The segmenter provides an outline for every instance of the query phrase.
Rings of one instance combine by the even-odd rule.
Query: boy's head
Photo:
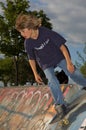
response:
[[[31,29],[37,29],[40,25],[41,27],[41,19],[36,17],[36,16],[29,14],[31,15],[21,14],[19,15],[18,16],[16,20],[15,28],[19,31],[26,28]]]

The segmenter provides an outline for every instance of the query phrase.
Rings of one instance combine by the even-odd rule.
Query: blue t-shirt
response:
[[[52,66],[56,66],[63,58],[64,60],[64,57],[61,51],[60,50],[60,46],[66,42],[66,41],[62,36],[55,32],[45,27],[39,27],[39,35],[37,39],[32,39],[30,38],[25,40],[25,49],[27,53],[29,59],[36,60],[41,68],[44,70],[45,69]]]

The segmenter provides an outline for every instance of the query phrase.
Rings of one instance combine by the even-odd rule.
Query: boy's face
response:
[[[20,33],[22,37],[24,37],[26,39],[31,38],[32,30],[30,29],[26,28],[18,31],[20,32]]]

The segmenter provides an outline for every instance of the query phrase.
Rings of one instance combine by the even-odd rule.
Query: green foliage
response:
[[[8,57],[5,59],[0,60],[0,76],[2,81],[3,79],[4,84],[7,85],[7,82],[11,79],[12,67],[13,61],[12,63],[12,58]]]
[[[86,63],[85,61],[84,65],[82,65],[80,69],[85,78],[86,78]]]
[[[2,1],[0,4],[2,8],[3,12],[3,14],[4,15],[0,16],[0,40],[1,44],[0,48],[1,52],[7,55],[8,56],[13,56],[17,55],[17,56],[21,53],[23,53],[24,49],[23,43],[23,39],[20,35],[16,30],[14,26],[15,26],[15,20],[18,14],[23,10],[26,12],[29,6],[28,1],[24,0],[20,1],[22,0],[13,0],[15,1],[6,0],[7,4],[4,4]]]
[[[8,73],[7,74],[9,73],[12,66],[12,62],[11,58],[8,57],[8,58],[0,60],[0,72],[4,73]],[[0,74],[1,76],[1,73]]]
[[[80,69],[81,73],[85,76],[83,77],[86,77],[86,43],[83,45],[85,45],[83,50],[84,56],[84,58],[79,52],[79,50],[77,53],[81,62],[80,64],[80,62],[76,62],[76,64]],[[81,65],[81,63],[82,63],[82,64]]]
[[[29,81],[29,82],[33,80],[34,83],[34,79],[33,75],[32,70],[29,64],[25,58],[24,56],[20,56],[19,60],[18,61],[18,82],[22,85],[23,85],[27,82],[25,81]],[[16,71],[16,70],[15,69],[15,71]],[[15,76],[16,76],[16,75],[15,74]]]

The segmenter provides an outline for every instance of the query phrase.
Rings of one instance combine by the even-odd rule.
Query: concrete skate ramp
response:
[[[43,128],[45,125],[43,119],[44,121],[44,114],[46,111],[48,107],[52,102],[53,100],[49,90],[48,87],[26,87],[28,88],[22,87],[24,88],[1,88],[0,91],[0,130],[43,130]]]
[[[52,114],[48,113],[47,110],[49,106],[53,103],[53,99],[49,89],[47,86],[37,87],[32,86],[30,87],[22,87],[10,88],[0,88],[0,130],[64,130],[64,128],[60,127],[58,127],[58,123],[52,124],[54,125],[49,125],[49,122],[51,118]],[[84,97],[86,101],[86,96],[84,96]],[[73,129],[74,130],[79,130],[77,129]],[[67,99],[68,101],[68,97],[67,95]],[[85,94],[82,95],[86,95],[86,92]],[[73,92],[72,90],[73,94],[75,91]],[[72,96],[71,96],[71,97],[75,98]],[[69,130],[73,130],[71,129],[69,129]],[[85,116],[86,112],[84,115]]]

